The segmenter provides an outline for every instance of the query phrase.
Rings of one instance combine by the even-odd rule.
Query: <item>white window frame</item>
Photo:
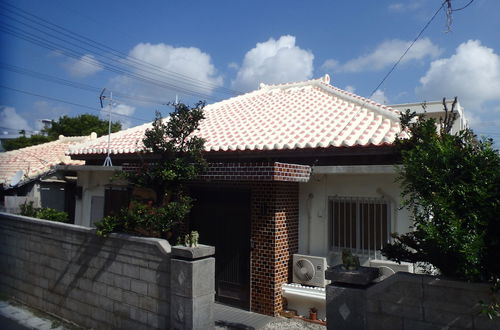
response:
[[[328,198],[328,245],[330,250],[334,252],[340,252],[344,249],[350,249],[354,254],[366,256],[371,259],[382,259],[380,249],[386,244],[391,242],[391,213],[392,208],[391,201],[386,198],[354,197],[350,196],[341,197],[335,196]],[[375,229],[374,233],[380,233],[380,237],[381,245],[376,246],[377,242],[371,242],[369,233],[373,224],[373,217],[377,216],[373,213],[367,215],[369,219],[367,228],[363,228],[363,209],[361,206],[366,205],[386,205],[386,223],[385,238],[384,235],[384,226]],[[344,233],[335,232],[335,227],[334,222],[335,212],[334,208],[336,202],[341,203],[355,203],[355,208],[356,246],[353,246],[352,239],[347,240],[348,236],[352,237],[352,225],[347,224],[346,214],[344,205],[343,212],[343,227]],[[363,230],[368,231],[368,246],[364,246]],[[381,218],[383,218],[382,209],[381,207],[378,216]],[[342,240],[345,245],[341,245]],[[339,223],[338,228],[341,228]],[[343,241],[341,238],[343,234]]]

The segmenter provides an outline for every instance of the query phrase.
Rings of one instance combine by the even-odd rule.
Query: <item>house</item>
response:
[[[401,132],[398,110],[334,87],[327,75],[319,79],[278,85],[261,85],[258,90],[206,106],[205,115],[198,134],[206,139],[205,149],[209,167],[206,173],[190,186],[191,192],[197,200],[191,214],[190,226],[200,232],[200,242],[216,246],[216,298],[220,301],[264,314],[276,315],[283,309],[282,286],[292,280],[292,255],[297,253],[325,257],[330,265],[339,263],[341,250],[347,247],[360,256],[363,263],[382,262],[379,250],[390,238],[390,232],[408,232],[410,223],[408,211],[400,209],[400,188],[395,181],[398,156],[393,144],[396,135]],[[111,134],[110,153],[115,167],[100,167],[107,154],[107,136],[72,147],[69,153],[73,159],[85,161],[86,166],[68,166],[78,174],[77,186],[84,192],[76,204],[75,223],[88,226],[132,193],[126,183],[111,180],[115,169],[132,170],[143,160],[154,162],[154,155],[141,152],[143,135],[151,123]]]
[[[47,207],[66,212],[73,218],[74,202],[74,190],[76,186],[76,173],[57,171],[55,167],[60,164],[67,164],[80,165],[85,162],[71,159],[66,153],[69,147],[76,144],[97,138],[95,132],[91,136],[69,137],[60,136],[59,140],[6,152],[0,153],[0,188],[1,206],[5,211],[15,213],[19,211],[19,205],[27,201],[32,201],[35,207]]]

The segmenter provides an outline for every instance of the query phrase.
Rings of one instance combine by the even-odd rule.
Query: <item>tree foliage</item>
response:
[[[9,151],[53,141],[58,139],[59,135],[70,136],[85,136],[95,132],[100,136],[108,134],[108,121],[99,119],[99,117],[91,114],[83,114],[75,117],[62,116],[56,121],[52,121],[51,127],[42,130],[42,134],[36,134],[26,137],[24,130],[19,133],[23,135],[17,138],[4,141],[3,144],[5,150]],[[112,122],[111,127],[111,132],[118,132],[121,128],[121,124],[118,122]]]
[[[395,241],[383,250],[383,254],[394,261],[421,262],[433,265],[443,275],[455,278],[474,281],[496,281],[500,276],[500,264],[498,260],[500,253],[500,155],[492,146],[492,139],[478,140],[471,130],[467,129],[450,135],[450,129],[454,119],[454,105],[450,112],[446,111],[445,119],[438,124],[434,119],[421,116],[416,120],[416,115],[407,111],[401,118],[402,126],[410,135],[408,139],[398,138],[395,142],[401,153],[402,165],[398,179],[402,186],[403,205],[411,211],[413,218],[413,231],[402,235],[394,235]]]
[[[108,135],[108,120],[102,120],[97,116],[89,114],[83,114],[75,117],[64,116],[60,117],[57,121],[53,121],[51,127],[43,130],[45,134],[54,140],[60,136],[58,135],[71,136],[82,136],[89,135],[93,132],[97,132],[97,136]],[[121,128],[121,124],[118,122],[111,122],[111,132],[118,132]]]
[[[192,134],[198,129],[200,121],[204,118],[203,111],[205,102],[200,102],[191,108],[181,103],[176,105],[174,110],[166,120],[162,118],[161,113],[157,112],[152,127],[145,132],[143,143],[147,152],[151,152],[156,157],[153,162],[141,161],[141,166],[136,172],[120,172],[119,176],[126,179],[130,184],[139,187],[145,187],[154,190],[156,198],[147,205],[134,202],[127,208],[122,210],[118,216],[106,217],[98,226],[98,234],[105,236],[114,231],[123,231],[155,236],[160,236],[182,223],[189,213],[193,201],[188,195],[185,188],[185,183],[195,178],[205,169],[206,163],[203,157],[204,139]]]
[[[24,135],[17,138],[11,139],[6,140],[2,142],[3,148],[7,151],[15,150],[31,146],[49,142],[54,140],[47,136],[39,134],[35,134],[28,137],[24,136]]]

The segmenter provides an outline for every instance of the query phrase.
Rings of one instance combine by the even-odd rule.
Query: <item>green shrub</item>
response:
[[[54,209],[48,208],[35,208],[32,201],[26,202],[20,205],[20,214],[24,216],[32,217],[47,220],[59,222],[68,222],[69,218],[67,213],[62,211],[58,211]]]
[[[171,202],[164,206],[160,207],[145,204],[133,201],[128,208],[122,209],[118,215],[105,217],[102,221],[96,224],[97,229],[96,233],[101,236],[107,236],[113,232],[122,232],[146,236],[161,237],[167,232],[171,231],[185,219],[191,208],[192,199],[187,196],[182,196],[179,201]]]
[[[59,222],[68,222],[68,215],[66,212],[60,211],[50,208],[40,208],[36,213],[36,218],[42,219]]]
[[[20,205],[20,214],[24,216],[32,217],[36,217],[37,207],[36,209],[33,205],[33,201],[28,202],[27,200],[26,202]]]
[[[421,262],[432,264],[445,276],[474,281],[491,281],[500,275],[500,264],[498,260],[500,253],[500,156],[492,147],[492,141],[486,140],[478,141],[471,131],[467,130],[452,135],[445,131],[437,132],[435,120],[422,118],[407,126],[412,136],[408,139],[398,139],[397,144],[401,151],[402,161],[402,169],[399,174],[399,180],[402,185],[403,204],[412,212],[414,231],[403,235],[396,235],[394,243],[387,246],[382,252],[389,258],[398,261]]]

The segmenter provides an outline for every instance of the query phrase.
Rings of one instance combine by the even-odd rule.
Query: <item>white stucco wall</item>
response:
[[[396,175],[392,166],[363,166],[364,170],[354,167],[334,167],[315,169],[309,182],[300,184],[299,193],[299,253],[304,254],[327,257],[329,265],[333,260],[328,245],[328,197],[362,197],[381,198],[383,193],[391,202],[391,232],[405,233],[409,231],[409,214],[407,210],[400,210],[400,185],[394,182]]]
[[[88,227],[93,225],[91,222],[91,205],[92,197],[96,196],[104,198],[104,193],[105,185],[110,184],[110,179],[114,173],[113,171],[78,171],[77,187],[78,186],[82,187],[82,199],[76,199],[75,212],[75,224]]]

